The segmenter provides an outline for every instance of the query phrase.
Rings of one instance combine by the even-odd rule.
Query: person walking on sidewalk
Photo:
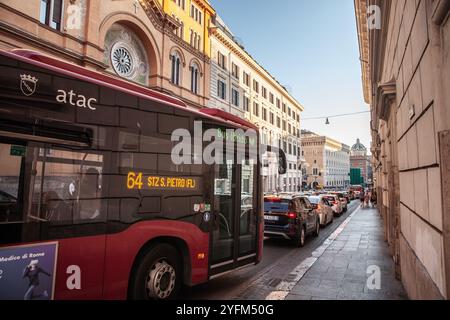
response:
[[[372,207],[375,208],[377,204],[377,195],[376,190],[372,190],[371,195],[371,201],[370,199]]]
[[[371,197],[371,193],[370,189],[367,189],[365,195],[364,204],[364,208],[369,208],[370,201]]]
[[[360,200],[361,204],[361,206],[360,204],[361,208],[364,208],[365,194],[364,190],[362,190],[359,195]]]

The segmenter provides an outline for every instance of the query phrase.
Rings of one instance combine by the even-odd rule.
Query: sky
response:
[[[287,87],[290,92],[305,108],[303,114],[302,128],[330,137],[351,146],[359,139],[370,150],[370,114],[366,114],[330,119],[330,125],[325,125],[325,120],[305,120],[309,118],[322,117],[365,111],[369,111],[369,106],[364,102],[355,15],[353,0],[286,0],[280,1],[258,0],[211,0],[212,5],[234,34],[244,45],[246,50],[281,83]]]

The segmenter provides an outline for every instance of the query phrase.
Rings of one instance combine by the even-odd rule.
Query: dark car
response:
[[[317,237],[320,231],[320,218],[307,197],[303,196],[295,196],[293,197],[265,197],[264,202],[265,236],[271,238],[279,238],[293,241],[299,247],[304,247],[306,236],[312,234]]]
[[[346,198],[348,204],[350,204],[352,200],[349,193],[347,192],[343,192],[344,198]]]
[[[18,216],[17,198],[14,196],[6,192],[0,190],[0,221],[5,222],[9,222],[18,220]]]

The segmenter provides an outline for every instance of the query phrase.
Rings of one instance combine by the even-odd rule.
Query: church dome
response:
[[[360,138],[359,140],[358,138],[356,144],[353,145],[351,150],[354,151],[367,151],[367,148],[360,142]]]

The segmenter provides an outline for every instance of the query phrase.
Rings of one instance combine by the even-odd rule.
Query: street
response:
[[[325,242],[328,238],[359,206],[359,201],[354,200],[350,205],[348,212],[339,217],[335,217],[333,224],[321,229],[320,234],[318,238],[308,237],[307,242],[304,248],[298,248],[288,241],[267,239],[264,244],[263,260],[259,265],[246,268],[213,280],[206,284],[190,288],[184,288],[179,299],[194,300],[226,300],[241,299],[258,300],[265,299],[301,262],[310,257],[313,252]]]
[[[384,1],[355,0],[343,1],[296,1],[216,0],[56,0],[24,1],[0,0],[0,300],[187,300],[256,301],[316,300],[450,300],[450,0]]]

